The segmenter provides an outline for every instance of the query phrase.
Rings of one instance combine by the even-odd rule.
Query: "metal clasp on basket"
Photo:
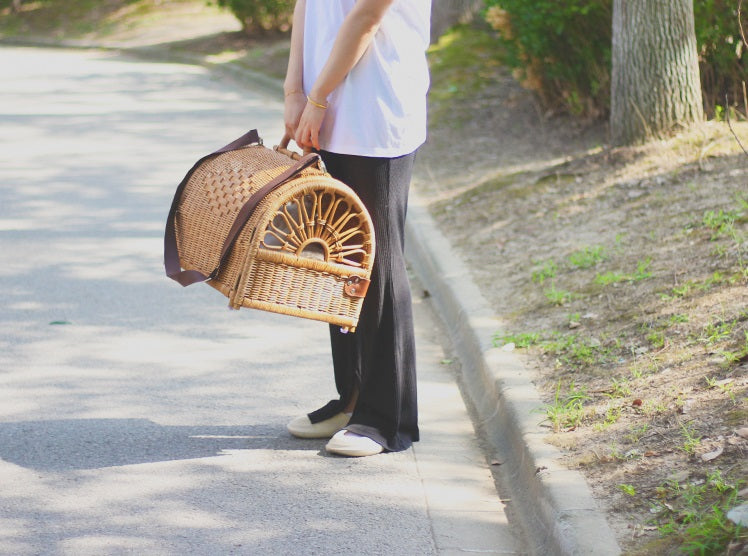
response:
[[[370,282],[370,280],[362,278],[360,276],[354,275],[346,279],[344,290],[345,294],[351,297],[362,298],[366,296]]]

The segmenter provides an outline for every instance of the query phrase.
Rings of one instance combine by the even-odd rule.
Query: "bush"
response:
[[[591,117],[601,117],[608,114],[610,103],[610,64],[611,54],[612,0],[486,0],[485,18],[498,33],[498,39],[506,52],[505,63],[515,71],[515,75],[522,85],[537,92],[545,108]],[[742,43],[737,15],[738,0],[700,0],[694,3],[695,24],[705,108],[708,115],[712,117],[727,95],[731,104],[743,104],[743,82],[748,74],[748,47]],[[743,11],[744,29],[748,23],[748,4]]]
[[[742,106],[743,94],[743,84],[748,74],[748,46],[742,42],[738,18],[738,0],[701,0],[694,2],[697,42],[699,50],[700,68],[705,107],[708,116],[713,117],[720,107],[725,107],[726,96],[729,104]],[[748,4],[744,2],[742,15],[744,28],[748,33]]]
[[[291,25],[294,0],[218,0],[218,5],[228,7],[240,21],[245,32],[249,34],[266,34],[272,32],[288,32]]]
[[[564,109],[576,114],[595,117],[603,115],[609,105],[610,83],[610,57],[612,0],[486,0],[485,18],[498,33],[498,39],[506,51],[506,64],[514,69],[515,76],[526,87],[537,92],[546,108],[554,110]]]

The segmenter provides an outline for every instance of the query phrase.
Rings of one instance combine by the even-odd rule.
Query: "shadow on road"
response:
[[[245,427],[227,426],[163,426],[146,419],[63,419],[55,420],[0,423],[0,459],[30,469],[42,471],[67,471],[210,457],[222,455],[225,450],[255,449],[308,450],[316,443],[322,448],[322,440],[306,441],[291,438],[276,426],[254,425]]]

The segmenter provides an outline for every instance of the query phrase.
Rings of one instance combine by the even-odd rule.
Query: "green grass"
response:
[[[510,334],[504,335],[498,334],[493,337],[493,345],[498,347],[509,344],[514,344],[518,349],[527,348],[538,343],[540,339],[540,333],[520,333],[516,334]]]
[[[602,274],[598,273],[595,278],[593,283],[603,286],[607,286],[613,284],[622,282],[628,280],[628,275],[616,272],[610,271]]]
[[[635,496],[636,494],[636,490],[634,486],[629,484],[619,484],[618,483],[617,488],[626,494],[630,496]]]
[[[738,319],[734,319],[730,321],[718,321],[720,320],[711,321],[705,325],[699,338],[700,341],[708,346],[712,346],[722,342],[730,338],[736,328],[738,323]]]
[[[642,438],[649,430],[649,423],[645,423],[641,425],[635,425],[630,428],[629,434],[625,437],[627,441],[635,444],[639,442]]]
[[[734,350],[723,350],[719,352],[723,357],[724,359],[725,366],[730,366],[742,361],[748,360],[748,331],[744,331],[744,338]]]
[[[484,89],[486,85],[495,83],[498,73],[504,71],[501,61],[502,50],[499,46],[493,34],[482,28],[468,25],[458,25],[445,33],[428,49],[428,55],[432,78],[432,85],[429,95],[432,102],[430,117],[434,122],[447,117],[452,121],[456,116],[468,118],[473,115],[468,100]]]
[[[493,339],[493,345],[498,346],[514,343],[516,348],[527,348],[533,346],[539,348],[543,353],[556,357],[557,361],[572,368],[588,367],[595,365],[602,365],[608,362],[611,356],[611,348],[605,347],[597,340],[576,334],[565,334],[558,332],[552,332],[545,337],[539,332],[526,332],[522,333],[496,334]],[[625,381],[618,382],[614,378],[612,390],[621,392],[628,387]]]
[[[574,252],[568,256],[568,260],[571,266],[581,269],[591,268],[592,267],[607,259],[605,247],[597,245],[599,246],[589,246]]]
[[[587,395],[585,387],[578,387],[572,382],[570,383],[566,393],[562,394],[562,384],[559,379],[555,393],[554,399],[552,403],[544,405],[542,409],[553,428],[557,432],[563,428],[571,428],[579,426],[582,422],[586,412],[583,404],[591,398]]]
[[[688,424],[681,423],[680,426],[683,443],[678,447],[688,455],[694,455],[696,448],[701,444],[701,437],[692,424],[688,423]]]
[[[594,283],[603,286],[605,286],[626,281],[632,283],[638,282],[652,277],[653,273],[649,269],[651,262],[651,258],[647,258],[637,262],[637,267],[634,272],[625,274],[617,272],[610,271],[600,274],[599,272],[594,279]]]
[[[552,283],[550,288],[545,289],[543,293],[549,302],[553,305],[562,306],[567,304],[571,301],[573,297],[573,293],[569,291],[561,289],[557,289],[554,283]]]
[[[729,234],[734,228],[735,221],[739,216],[738,211],[724,211],[721,209],[717,211],[706,211],[702,218],[702,225],[712,231],[711,241],[713,241]]]
[[[660,553],[676,553],[663,547],[667,546],[677,549],[677,553],[690,555],[710,555],[727,554],[729,545],[748,542],[748,530],[733,523],[726,516],[729,510],[744,502],[739,494],[745,481],[724,478],[721,471],[717,469],[706,471],[702,479],[683,484],[670,480],[658,487],[656,499],[650,501],[653,513],[657,515],[654,521],[662,538],[654,542],[652,548]],[[655,549],[655,543],[659,548]]]
[[[657,349],[661,349],[665,344],[665,336],[663,331],[657,330],[649,333],[646,337],[647,340],[653,348]]]
[[[429,48],[428,53],[433,80],[437,84],[437,88],[432,90],[432,94],[439,100],[448,99],[463,95],[467,92],[479,90],[488,83],[496,68],[501,67],[500,52],[495,37],[490,33],[469,25],[458,25],[445,33]]]
[[[531,279],[533,283],[543,284],[547,279],[551,279],[556,277],[558,269],[557,264],[552,259],[536,262],[537,268],[532,273]]]

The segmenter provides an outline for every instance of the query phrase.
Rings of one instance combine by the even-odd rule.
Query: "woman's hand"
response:
[[[284,107],[284,115],[285,133],[289,138],[294,138],[303,112],[307,103],[306,97],[302,91],[290,92],[285,98]]]
[[[301,116],[300,120],[293,136],[295,142],[305,151],[313,149],[320,150],[319,137],[319,133],[326,113],[326,109],[315,105],[305,99],[306,103]]]

